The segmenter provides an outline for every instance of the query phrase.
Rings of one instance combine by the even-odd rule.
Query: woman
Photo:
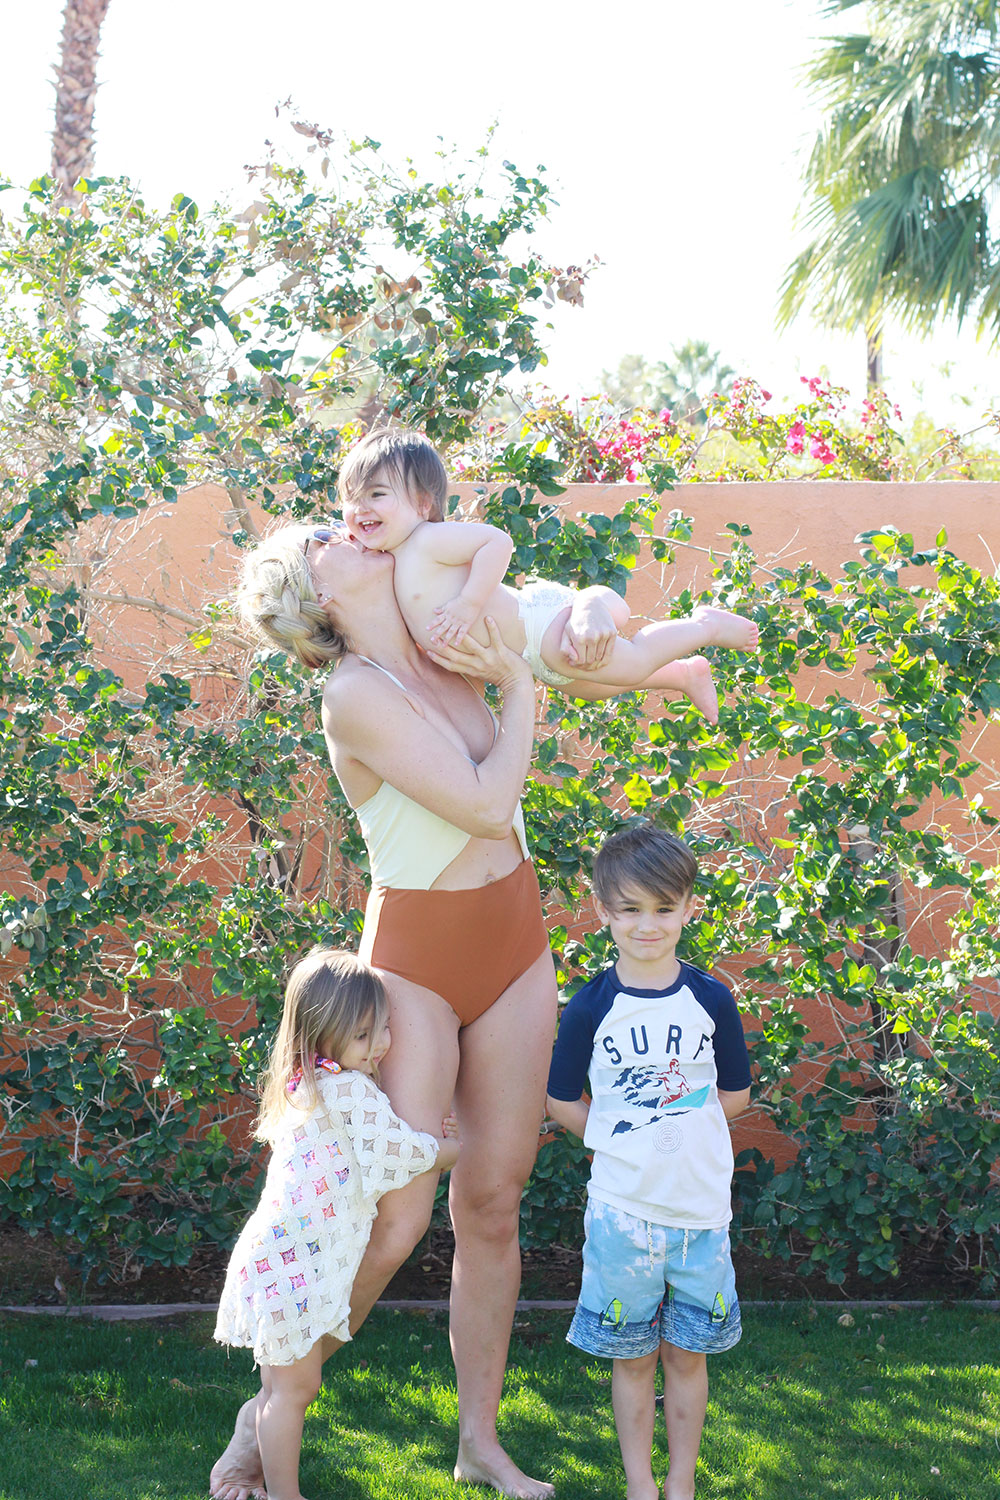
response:
[[[366,550],[334,528],[286,527],[248,556],[241,594],[242,615],[267,639],[293,651],[309,667],[338,663],[323,696],[323,723],[334,769],[362,824],[372,861],[373,885],[360,953],[384,973],[389,992],[392,1045],[383,1068],[383,1084],[398,1114],[419,1130],[436,1126],[454,1101],[463,1147],[449,1187],[455,1249],[451,1296],[451,1337],[458,1384],[460,1428],[455,1478],[529,1500],[552,1495],[552,1485],[525,1476],[498,1443],[496,1421],[520,1276],[518,1225],[521,1192],[534,1164],[556,1013],[556,988],[534,873],[527,855],[518,801],[531,756],[535,703],[531,672],[490,627],[490,644],[424,654],[408,634],[393,595],[391,554]],[[352,1333],[422,1235],[430,1218],[436,1178],[429,1175],[384,1198],[351,1298]],[[212,1494],[220,1500],[242,1500],[262,1482],[253,1428],[256,1401],[244,1405],[232,1443],[212,1471]],[[582,660],[600,652],[613,625],[584,597],[572,626]],[[503,696],[502,718],[495,720],[468,676],[495,682]]]

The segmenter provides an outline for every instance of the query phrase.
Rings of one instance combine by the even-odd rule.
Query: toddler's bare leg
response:
[[[664,1408],[670,1457],[669,1473],[664,1488],[665,1500],[695,1500],[695,1471],[707,1405],[708,1387],[706,1354],[687,1351],[663,1342],[660,1351],[664,1372]]]
[[[319,1392],[322,1376],[322,1342],[317,1342],[306,1356],[289,1366],[272,1366],[268,1371],[267,1398],[257,1411],[257,1437],[266,1480],[268,1500],[303,1500],[299,1484],[299,1466],[304,1419],[307,1408]]]
[[[591,674],[604,684],[626,690],[644,689],[654,686],[652,678],[667,665],[692,656],[710,645],[747,651],[756,648],[759,634],[757,625],[747,618],[713,606],[700,606],[688,617],[658,622],[640,629],[631,640],[617,639],[611,657]],[[541,657],[550,669],[574,678],[587,676],[560,650],[562,635],[561,616],[557,616],[546,630],[541,643]]]
[[[616,1428],[625,1471],[627,1500],[659,1500],[659,1491],[652,1474],[652,1445],[655,1413],[654,1394],[654,1377],[660,1350],[654,1350],[650,1355],[613,1361],[612,1386],[612,1399]]]
[[[642,685],[642,690],[653,690],[684,695],[712,725],[718,722],[719,712],[718,693],[710,663],[700,654],[670,663],[659,669]],[[627,689],[600,681],[579,677],[562,689],[567,696],[592,701],[600,701],[619,696]]]

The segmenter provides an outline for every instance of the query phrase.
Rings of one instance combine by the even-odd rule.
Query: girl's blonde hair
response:
[[[318,668],[337,661],[353,648],[345,632],[331,620],[328,608],[319,604],[305,554],[305,546],[314,533],[314,525],[287,525],[269,535],[245,554],[235,600],[240,616],[248,630],[260,641],[292,652],[305,667]]]
[[[256,1138],[269,1142],[273,1140],[289,1107],[307,1112],[317,1105],[317,1085],[314,1062],[321,1040],[327,1053],[335,1062],[353,1037],[367,1022],[370,1033],[369,1064],[388,1017],[388,1001],[381,978],[354,954],[321,947],[313,950],[293,968],[287,983],[283,1012],[261,1088],[261,1106],[255,1130]],[[302,1077],[291,1096],[287,1086],[300,1069]]]

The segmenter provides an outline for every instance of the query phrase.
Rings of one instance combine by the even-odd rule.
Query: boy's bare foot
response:
[[[456,1482],[483,1484],[514,1500],[545,1500],[556,1493],[553,1484],[533,1479],[523,1473],[498,1443],[487,1451],[473,1451],[471,1444],[460,1443],[457,1460],[453,1473]]]
[[[267,1500],[264,1475],[256,1435],[256,1417],[257,1397],[249,1399],[241,1408],[237,1417],[233,1435],[227,1447],[213,1467],[210,1476],[210,1493],[214,1500],[249,1500],[253,1496]]]
[[[694,1489],[685,1487],[680,1489],[672,1490],[669,1486],[669,1477],[664,1486],[664,1500],[694,1500],[695,1493]]]
[[[745,617],[719,607],[702,605],[693,611],[691,618],[706,626],[709,633],[704,644],[739,650],[752,650],[756,648],[759,636],[759,629],[755,622]]]

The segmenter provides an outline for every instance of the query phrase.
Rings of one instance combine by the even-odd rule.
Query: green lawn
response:
[[[839,1325],[837,1309],[745,1309],[743,1343],[710,1364],[712,1387],[699,1476],[699,1500],[999,1500],[1000,1491],[1000,1315],[961,1307],[855,1313],[853,1327]],[[238,1404],[253,1388],[251,1358],[211,1344],[209,1318],[200,1316],[133,1324],[11,1316],[0,1318],[0,1500],[205,1500],[209,1466],[226,1439]],[[302,1469],[303,1492],[314,1500],[469,1500],[483,1491],[451,1482],[456,1408],[444,1316],[378,1310],[351,1347],[327,1365],[325,1390],[307,1420]],[[564,1500],[621,1500],[624,1490],[611,1416],[609,1369],[565,1345],[566,1313],[518,1317],[503,1418],[505,1440],[524,1468],[553,1479]]]

